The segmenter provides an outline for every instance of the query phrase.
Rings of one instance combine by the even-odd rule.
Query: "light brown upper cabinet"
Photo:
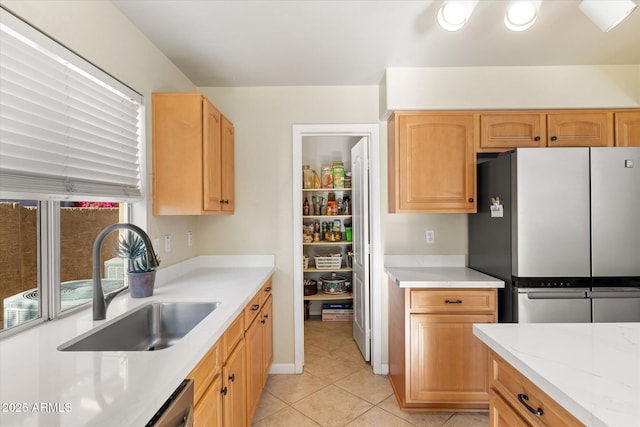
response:
[[[544,147],[546,144],[546,115],[542,113],[495,112],[497,113],[481,114],[481,124],[480,151],[497,151],[494,149],[500,149],[500,151],[513,148],[532,147]]]
[[[480,113],[480,144],[478,148],[479,152],[503,151],[515,148],[538,147],[591,147],[614,146],[613,119],[613,111],[592,110],[588,111],[564,110],[566,111],[489,111]]]
[[[615,112],[615,130],[616,146],[625,147],[640,147],[640,110],[634,110],[636,111]]]
[[[476,168],[475,149],[479,126],[479,115],[463,112],[395,112],[390,118],[388,124],[388,178],[389,212],[398,213],[470,213],[476,211]]]
[[[613,122],[613,112],[609,111],[568,112],[551,113],[547,115],[547,125],[548,147],[605,147],[614,145]]]
[[[233,125],[200,93],[153,93],[152,98],[153,133],[153,215],[183,215],[232,214],[234,209],[234,134]]]

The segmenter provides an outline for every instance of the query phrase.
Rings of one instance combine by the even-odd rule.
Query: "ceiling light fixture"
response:
[[[479,0],[446,0],[437,13],[438,24],[444,29],[448,31],[458,31],[465,25],[477,4]]]
[[[622,21],[637,8],[637,4],[632,0],[582,0],[579,6],[580,10],[595,24],[604,32],[608,32]]]
[[[509,1],[509,4],[504,19],[505,26],[512,31],[523,31],[529,29],[536,22],[538,14],[540,8],[541,0],[526,1],[516,0]]]

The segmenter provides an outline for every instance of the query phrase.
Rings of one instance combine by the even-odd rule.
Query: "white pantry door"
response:
[[[369,175],[368,138],[364,137],[351,149],[352,173],[352,216],[353,257],[352,261],[353,309],[354,316],[353,327],[353,336],[365,360],[369,362],[371,358],[370,331],[370,294],[369,265],[370,261],[369,238]]]

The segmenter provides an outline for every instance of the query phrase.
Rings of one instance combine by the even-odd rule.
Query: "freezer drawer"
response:
[[[593,322],[640,322],[640,290],[613,290],[608,288],[605,290],[598,290],[594,289],[590,294],[591,297]]]
[[[588,297],[588,289],[556,290],[522,289],[518,289],[518,323],[587,323],[591,322],[591,301]]]

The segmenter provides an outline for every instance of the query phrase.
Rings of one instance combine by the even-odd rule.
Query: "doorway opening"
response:
[[[293,125],[293,228],[295,369],[295,373],[302,373],[304,365],[304,337],[305,315],[321,315],[324,303],[351,304],[353,308],[353,337],[364,359],[371,362],[374,373],[386,374],[381,362],[382,345],[381,330],[381,286],[382,268],[380,210],[379,126],[375,124],[337,124],[333,125]],[[303,183],[303,165],[307,165],[316,172],[321,181],[322,167],[342,162],[353,186],[344,188],[338,182],[335,188],[315,188]],[[304,297],[305,278],[308,284],[315,280],[317,284],[317,295]],[[325,239],[324,231],[329,224],[334,225],[337,235]],[[323,265],[332,255],[341,258],[340,265]],[[326,210],[329,198],[340,207],[338,212]],[[333,285],[322,279],[336,278],[337,292],[330,293]],[[309,232],[313,235],[319,228],[321,236],[309,237]],[[306,226],[307,238],[302,237]]]

